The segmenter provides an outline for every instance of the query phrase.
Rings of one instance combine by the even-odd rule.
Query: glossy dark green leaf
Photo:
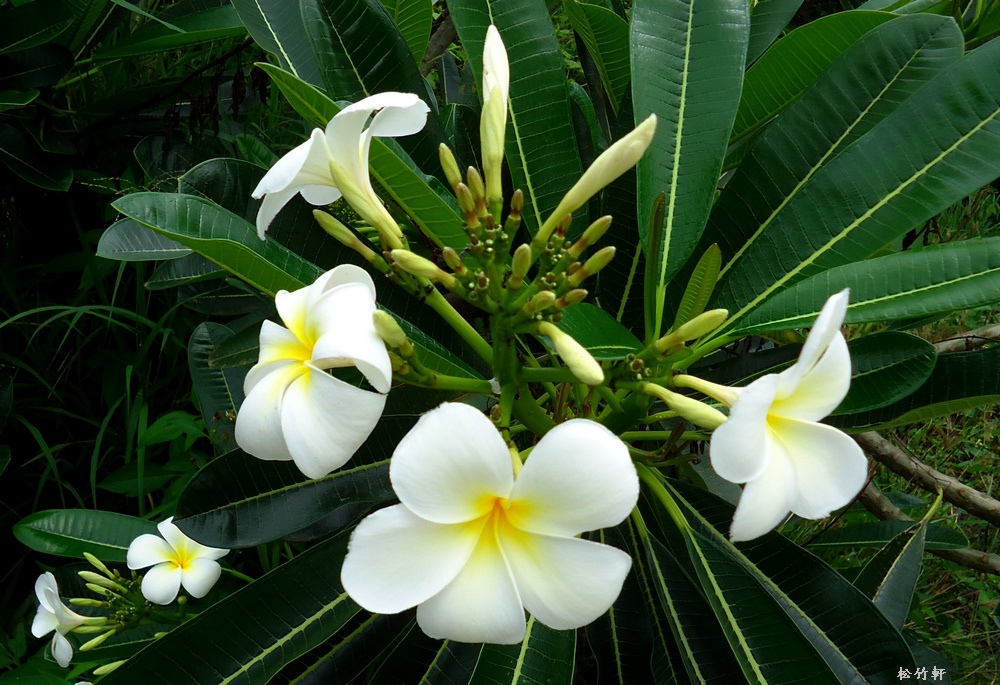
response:
[[[4,90],[0,91],[0,112],[25,106],[34,101],[39,95],[39,91],[34,89],[29,90]]]
[[[574,672],[576,645],[576,630],[554,631],[537,622],[533,617],[528,617],[525,640],[519,645],[484,645],[472,676],[468,681],[469,685],[572,685]]]
[[[63,160],[47,154],[40,150],[31,138],[21,130],[5,123],[0,122],[0,164],[4,164],[14,173],[29,183],[42,188],[59,191],[66,191],[73,182],[73,172],[68,163]]]
[[[13,404],[13,378],[7,371],[0,373],[0,431],[1,433],[10,415]]]
[[[721,265],[721,253],[717,245],[713,244],[706,250],[696,264],[685,289],[676,313],[672,329],[676,328],[704,312],[714,290]]]
[[[218,345],[232,336],[232,331],[221,324],[206,322],[199,325],[192,334],[188,344],[188,361],[194,389],[205,423],[205,429],[217,452],[222,454],[236,449],[234,434],[236,409],[241,405],[244,397],[243,388],[244,373],[242,369],[220,369],[210,366],[209,357]]]
[[[825,532],[810,542],[810,546],[829,547],[857,547],[861,548],[874,547],[882,547],[901,534],[912,528],[913,523],[906,521],[880,521],[876,522],[853,524]],[[963,534],[953,529],[930,523],[926,528],[925,548],[929,550],[952,550],[968,548],[969,542]]]
[[[304,81],[318,87],[323,87],[323,81],[307,36],[299,2],[292,0],[231,0],[243,24],[260,47],[276,56],[282,68]]]
[[[658,118],[656,137],[636,167],[638,228],[647,243],[651,234],[660,234],[658,246],[646,245],[645,254],[657,257],[644,267],[653,271],[656,287],[653,338],[661,333],[666,286],[691,254],[700,237],[712,205],[741,90],[749,30],[748,4],[737,0],[715,0],[711,2],[635,0],[631,24],[632,61],[632,97],[636,124],[654,112]],[[662,232],[650,230],[654,199],[665,192]]]
[[[588,350],[595,359],[601,360],[622,359],[629,354],[639,351],[642,347],[641,342],[628,330],[603,310],[588,303],[579,303],[565,310],[562,319],[558,325],[560,329],[569,334]]]
[[[139,535],[156,532],[155,525],[148,521],[125,515],[111,512],[77,509],[62,509],[37,512],[22,519],[14,526],[14,533],[18,540],[36,552],[81,559],[83,552],[89,552],[105,562],[124,562],[128,546]]]
[[[508,55],[510,71],[510,105],[505,149],[513,186],[525,192],[524,222],[529,232],[535,232],[582,173],[572,120],[562,55],[544,2],[517,3],[506,0],[450,0],[448,7],[477,82],[481,83],[483,46],[487,29],[492,22],[499,30]]]
[[[106,229],[99,240],[96,252],[98,256],[121,261],[139,261],[172,260],[192,254],[192,250],[130,219],[121,219]]]
[[[321,643],[346,624],[360,609],[339,586],[339,570],[348,545],[345,533],[319,544],[234,594],[218,602],[173,630],[102,679],[103,685],[177,685],[179,674],[187,682],[226,685],[264,685],[288,662]]]
[[[751,8],[751,27],[747,55],[747,63],[752,64],[780,35],[788,25],[798,10],[803,5],[803,0],[760,0]]]
[[[227,273],[215,264],[200,255],[194,253],[181,258],[169,260],[157,266],[144,285],[148,290],[160,290],[177,287],[192,283],[221,278]]]
[[[854,10],[828,15],[800,27],[778,42],[758,60],[747,72],[742,96],[732,130],[732,140],[741,139],[765,124],[802,94],[838,57],[868,31],[894,18],[892,14]]]
[[[23,51],[0,54],[0,90],[27,90],[46,87],[54,85],[73,67],[73,56],[67,49],[60,45],[52,43],[46,43]]]
[[[804,325],[815,319],[828,295],[846,288],[851,290],[846,322],[853,324],[920,318],[962,309],[970,309],[994,303],[1000,298],[1000,237],[958,241],[884,256],[832,268],[804,280],[782,291],[748,314],[736,327],[735,335],[785,329]]]
[[[1000,72],[992,68],[1000,59],[1000,44],[994,41],[948,65],[877,124],[813,174],[765,224],[754,222],[759,228],[722,277],[716,297],[717,306],[729,308],[735,321],[780,290],[816,272],[869,257],[873,252],[996,177],[1000,170],[1000,162],[993,153],[995,138],[1000,132]]]
[[[418,65],[421,61],[428,45],[433,18],[433,9],[431,0],[382,0],[383,4],[409,48],[413,59]]]
[[[1000,401],[1000,347],[981,350],[943,355],[938,356],[934,369],[925,383],[912,394],[899,401],[887,406],[862,413],[833,417],[828,420],[832,425],[855,432],[880,429],[926,420],[935,417],[959,412],[986,404]]]
[[[66,8],[60,0],[35,0],[22,6],[10,6],[0,7],[0,54],[28,49],[51,41],[68,29],[73,22],[73,18],[65,15]]]
[[[606,93],[610,95],[610,100],[613,110],[617,113],[628,89],[631,76],[629,66],[629,27],[627,22],[611,10],[601,6],[578,0],[564,0],[563,6],[574,29],[583,41],[596,65]]]
[[[208,359],[209,365],[215,368],[224,369],[257,363],[259,356],[259,334],[260,328],[259,324],[249,326],[223,341],[213,350]]]
[[[920,574],[927,530],[923,524],[919,523],[896,536],[871,559],[865,565],[854,581],[855,586],[872,599],[874,604],[897,628],[901,629],[906,620]]]
[[[839,414],[857,413],[888,405],[907,396],[916,390],[925,382],[932,372],[937,356],[933,345],[918,337],[901,333],[887,332],[864,337],[849,343],[852,366],[851,386],[848,394],[834,413]]]
[[[112,205],[119,211],[138,222],[192,249],[267,294],[272,295],[281,289],[294,290],[311,283],[321,274],[320,269],[272,240],[260,241],[253,225],[210,201],[193,195],[160,193],[136,193],[119,199]]]
[[[209,7],[171,19],[171,23],[185,32],[179,33],[159,23],[149,22],[126,39],[96,53],[95,59],[101,60],[122,58],[174,50],[208,42],[246,35],[246,31],[235,8],[229,4],[216,7]]]

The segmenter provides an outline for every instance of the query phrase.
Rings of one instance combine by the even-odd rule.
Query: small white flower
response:
[[[72,611],[61,601],[57,584],[54,575],[49,571],[39,576],[35,584],[35,591],[39,606],[31,627],[32,634],[36,637],[40,638],[54,631],[51,646],[53,657],[61,667],[68,667],[73,655],[73,648],[65,634],[88,622],[87,618]]]
[[[711,435],[710,452],[712,466],[721,477],[735,483],[746,483],[732,522],[730,536],[733,541],[751,540],[770,531],[791,513],[807,519],[820,519],[850,502],[864,486],[868,464],[861,448],[840,430],[818,422],[832,412],[847,394],[851,377],[851,364],[847,344],[839,330],[847,310],[848,290],[829,297],[808,336],[796,363],[780,373],[763,376],[744,388],[716,392],[707,384],[687,383],[731,405],[730,417]]]
[[[228,554],[229,550],[205,546],[189,538],[174,525],[171,517],[156,525],[161,537],[150,534],[142,534],[130,544],[127,554],[127,566],[134,570],[151,567],[144,575],[141,586],[143,596],[152,603],[163,605],[170,604],[176,597],[181,586],[194,598],[204,597],[218,580],[221,574],[221,567],[216,560]]]
[[[525,609],[546,626],[559,630],[585,626],[607,611],[618,596],[631,564],[630,556],[615,548],[575,537],[584,532],[618,524],[634,509],[638,495],[638,478],[622,440],[596,422],[578,419],[559,424],[540,440],[516,478],[509,449],[488,418],[467,404],[447,403],[423,416],[399,444],[390,463],[390,478],[401,503],[368,516],[353,533],[341,576],[344,588],[363,608],[376,613],[396,613],[417,606],[417,623],[429,636],[466,642],[517,643],[525,638]]]
[[[365,270],[352,265],[341,265],[319,277],[313,284],[293,292],[279,291],[274,302],[286,328],[266,320],[261,328],[259,362],[249,370],[244,383],[246,397],[238,413],[235,428],[235,441],[247,453],[266,460],[294,460],[299,469],[310,478],[320,478],[346,463],[373,430],[382,413],[391,381],[391,364],[384,344],[375,330],[371,315],[376,311],[374,282]],[[327,373],[326,369],[355,366],[378,392],[361,389]]]
[[[308,202],[316,206],[330,204],[343,196],[364,220],[381,232],[399,233],[398,226],[374,192],[369,175],[369,150],[372,137],[398,137],[416,133],[423,128],[429,108],[417,95],[409,93],[386,92],[370,96],[341,110],[327,125],[326,130],[314,129],[309,140],[290,151],[267,172],[251,194],[256,199],[264,198],[256,219],[258,234],[261,240],[276,215],[292,197],[299,193]]]

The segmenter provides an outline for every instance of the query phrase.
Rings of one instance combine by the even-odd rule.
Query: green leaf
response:
[[[573,681],[576,644],[576,630],[554,631],[537,622],[533,616],[529,616],[527,623],[527,632],[523,642],[517,645],[484,645],[472,676],[468,681],[469,685],[570,685]]]
[[[911,423],[966,410],[985,404],[1000,402],[1000,348],[995,347],[978,351],[939,355],[933,371],[927,381],[915,392],[903,399],[885,407],[862,413],[833,417],[827,421],[832,425],[855,432],[866,430],[876,430]]]
[[[97,256],[122,261],[138,261],[171,260],[193,254],[192,250],[130,219],[121,219],[107,228],[101,236],[96,250]]]
[[[306,33],[299,2],[291,0],[231,0],[243,24],[260,47],[277,57],[281,67],[298,78],[314,86],[322,87],[323,81]]]
[[[162,290],[219,278],[223,277],[226,272],[210,261],[200,255],[193,253],[183,257],[169,260],[157,266],[144,285],[149,290]]]
[[[118,513],[79,509],[61,509],[38,512],[22,519],[14,525],[14,533],[18,540],[36,552],[61,556],[81,558],[85,551],[108,563],[124,562],[129,545],[139,535],[156,532],[155,525],[148,521]]]
[[[572,120],[562,55],[544,2],[516,3],[500,0],[451,0],[448,5],[455,26],[478,84],[481,84],[483,47],[488,26],[493,23],[500,33],[507,52],[510,70],[510,102],[505,150],[514,188],[525,192],[524,221],[529,233],[533,233],[552,212],[565,194],[581,175],[582,169]]]
[[[188,682],[224,685],[264,685],[287,663],[321,643],[348,623],[360,610],[339,585],[339,571],[347,546],[347,535],[340,535],[317,545],[239,591],[220,601],[171,631],[101,680],[104,685],[133,685],[139,682],[149,685],[177,685],[179,675]]]
[[[148,23],[126,39],[96,53],[94,59],[101,60],[115,59],[162,52],[227,38],[246,35],[246,31],[234,7],[227,5],[216,7],[208,7],[173,19],[174,28],[182,30],[179,32],[160,23]]]
[[[161,18],[148,12],[141,7],[125,0],[109,0],[115,4],[150,20],[157,23],[167,29],[179,33],[184,33],[183,29],[165,21]]]
[[[430,184],[432,178],[422,173],[398,147],[391,147],[381,138],[374,138],[371,143],[369,162],[373,178],[427,235],[436,236],[441,244],[464,250],[468,239],[463,228],[464,222],[453,199],[435,190]],[[273,66],[258,64],[270,77],[296,110],[314,125],[324,127],[341,109],[320,91]]]
[[[45,153],[39,149],[32,139],[22,131],[8,124],[0,122],[0,162],[25,181],[39,187],[51,190],[66,191],[73,182],[73,172],[68,163]]]
[[[205,423],[205,429],[218,454],[223,454],[237,448],[234,440],[235,412],[244,399],[243,382],[245,374],[242,369],[220,369],[212,367],[209,362],[210,356],[217,346],[232,336],[232,331],[221,324],[207,322],[199,325],[192,334],[188,344],[188,360],[193,386]]]
[[[639,351],[643,344],[628,330],[603,310],[588,303],[579,303],[565,310],[558,327],[570,335],[590,352],[596,360],[607,360],[622,359],[629,354]]]
[[[28,49],[50,42],[68,29],[73,22],[72,17],[64,17],[65,8],[60,0],[34,0],[29,4],[19,7],[0,7],[0,54]]]
[[[413,60],[419,64],[424,56],[429,40],[433,17],[433,5],[432,0],[382,0],[383,4],[409,47]]]
[[[10,415],[13,404],[13,378],[9,373],[3,372],[0,375],[0,431],[1,433]]]
[[[35,100],[39,94],[38,90],[31,89],[26,91],[12,90],[4,90],[0,91],[0,112],[26,106]]]
[[[618,114],[621,103],[627,92],[631,76],[629,65],[629,28],[627,22],[609,9],[579,0],[563,0],[563,6],[574,29],[579,35],[595,63],[606,92],[610,95],[610,101],[614,112]]]
[[[828,295],[849,287],[851,291],[846,322],[852,324],[923,318],[952,311],[977,308],[1000,300],[1000,237],[959,241],[870,259],[829,269],[806,279],[782,291],[749,313],[735,328],[734,336],[803,326],[816,318]]]
[[[645,254],[656,256],[656,263],[647,263],[645,269],[653,269],[657,286],[652,338],[660,336],[666,286],[691,254],[703,230],[713,202],[742,83],[749,30],[748,5],[738,0],[688,0],[666,3],[655,0],[635,0],[631,26],[632,62],[632,92],[635,122],[641,122],[652,112],[659,117],[654,141],[636,167],[639,234],[649,240],[652,211],[655,197],[665,192],[666,200],[661,245],[646,245]]]
[[[862,569],[854,581],[855,586],[871,598],[874,604],[898,629],[902,629],[907,617],[913,596],[920,573],[926,535],[926,527],[919,523],[909,529],[899,534],[877,553]]]
[[[836,548],[847,547],[867,548],[872,547],[879,548],[913,527],[913,522],[905,521],[879,521],[875,522],[853,524],[825,532],[810,542],[809,546]],[[953,529],[930,523],[926,528],[925,548],[929,550],[950,550],[965,549],[969,547],[969,541],[963,534]]]
[[[760,57],[746,73],[743,91],[731,133],[731,140],[742,139],[764,125],[802,94],[833,62],[862,36],[876,27],[895,18],[893,14],[853,10],[832,14],[813,21],[791,32]]]
[[[359,465],[355,461],[323,478],[312,480],[303,476],[294,463],[260,460],[237,450],[216,459],[198,471],[182,494],[177,506],[175,522],[185,533],[207,545],[228,548],[245,548],[282,538],[319,524],[329,517],[335,520],[334,528],[342,527],[372,506],[391,500],[394,496],[388,477],[388,459]]]
[[[717,293],[717,305],[730,309],[734,322],[782,288],[828,268],[863,259],[914,226],[920,224],[1000,174],[1000,162],[993,153],[996,136],[1000,133],[1000,73],[991,67],[1000,61],[1000,43],[991,42],[947,66],[869,131],[820,168],[775,214],[764,231],[761,227],[723,275]],[[758,278],[763,271],[769,278]]]
[[[721,266],[721,252],[716,244],[712,244],[703,254],[697,263],[689,279],[676,314],[671,330],[675,329],[704,312],[713,292]]]
[[[864,337],[850,342],[849,347],[853,370],[849,392],[837,409],[835,415],[861,412],[885,406],[902,399],[918,389],[927,379],[933,370],[937,356],[933,345],[918,337],[904,333],[888,332]]]
[[[259,360],[259,325],[250,325],[223,341],[210,353],[208,361],[210,366],[214,368],[223,369],[254,364]]]
[[[257,238],[256,229],[250,223],[210,201],[191,195],[146,192],[132,194],[118,199],[112,204],[116,209],[141,224],[190,248],[269,295],[274,295],[279,289],[295,290],[311,283],[321,274],[320,269],[270,239],[262,241]]]
[[[751,27],[747,55],[747,64],[753,64],[786,28],[802,5],[804,0],[759,0],[751,8]]]
[[[352,2],[337,0],[299,0],[305,25],[328,96],[332,99],[356,102],[364,97],[387,91],[416,93],[432,106],[436,104],[414,62],[406,42],[380,0],[356,0]],[[443,128],[437,117],[431,114],[421,132],[399,138],[398,142],[421,169],[439,169],[438,145],[445,140]]]

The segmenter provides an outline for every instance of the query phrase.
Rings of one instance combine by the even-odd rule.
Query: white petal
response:
[[[342,195],[339,189],[328,186],[316,185],[302,186],[299,191],[302,197],[309,203],[315,206],[322,206],[331,204],[339,200]]]
[[[489,513],[496,498],[507,498],[513,484],[513,471],[510,453],[491,421],[473,407],[458,403],[445,403],[424,415],[399,443],[390,462],[390,476],[394,490],[402,503],[419,517],[438,523],[458,523],[470,521]]]
[[[292,460],[292,455],[282,432],[281,413],[281,404],[288,388],[296,379],[308,372],[308,367],[298,362],[280,367],[261,378],[247,395],[237,414],[235,429],[235,439],[240,448],[255,457],[268,460]]]
[[[66,637],[57,632],[53,636],[51,644],[53,656],[60,667],[65,668],[69,666],[73,655],[73,649],[72,645]]]
[[[867,461],[861,448],[849,437],[837,429],[823,424],[790,420],[783,420],[774,423],[774,434],[787,452],[795,475],[795,487],[791,504],[791,511],[804,518],[819,519],[848,504],[863,487],[867,478]]]
[[[325,294],[327,284],[334,276],[333,270],[323,273],[311,284],[293,291],[279,291],[275,296],[275,306],[283,322],[290,332],[304,345],[311,348],[318,334],[310,326],[309,317],[311,311]]]
[[[393,614],[414,607],[438,593],[457,576],[474,550],[485,520],[462,524],[449,525],[432,523],[418,517],[400,504],[372,513],[360,523],[351,536],[349,550],[341,571],[341,580],[344,588],[354,601],[373,613]]]
[[[309,139],[287,153],[274,164],[251,193],[252,197],[258,199],[267,194],[284,190],[293,187],[299,188],[308,185],[317,185],[336,186],[329,172],[329,159],[324,132],[320,129],[313,129]]]
[[[523,606],[517,589],[494,534],[487,529],[480,538],[479,543],[461,571],[441,592],[417,607],[417,623],[429,637],[476,643],[515,644],[523,640],[526,628]]]
[[[531,453],[511,490],[508,518],[517,527],[531,532],[572,537],[586,531],[616,525],[627,517],[637,502],[639,490],[638,478],[625,444],[607,428],[595,422],[583,419],[575,419],[558,425],[545,435]]]
[[[35,593],[40,605],[50,612],[55,609],[49,600],[50,594],[46,592],[47,590],[58,597],[58,586],[54,576],[51,572],[45,572],[36,579],[34,587]]]
[[[363,113],[366,120],[371,113],[381,110],[374,118],[368,128],[374,137],[395,137],[408,135],[418,132],[423,128],[429,108],[416,94],[389,91],[375,94],[346,107],[335,117],[352,117]],[[362,130],[358,129],[358,138]]]
[[[758,379],[742,389],[739,398],[731,408],[728,420],[713,431],[709,448],[712,467],[720,477],[731,482],[740,483],[751,481],[761,476],[769,464],[767,426],[767,418],[780,381],[776,375],[770,374]]]
[[[798,374],[805,374],[815,365],[840,329],[846,314],[850,290],[846,289],[829,297],[816,319],[796,362],[792,369],[796,369]]]
[[[212,588],[221,576],[221,567],[218,562],[208,558],[203,557],[192,560],[181,573],[181,583],[189,595],[195,598],[204,597]]]
[[[308,372],[300,376],[288,386],[281,403],[281,430],[289,452],[302,473],[311,478],[321,478],[346,463],[368,437],[380,419],[386,396],[357,388],[307,363]]]
[[[534,617],[549,627],[558,630],[578,628],[590,623],[607,611],[617,598],[631,565],[631,556],[610,546],[576,538],[566,538],[522,533],[518,535],[501,535],[500,544],[509,563],[525,607]]]
[[[39,638],[44,636],[58,628],[59,624],[58,620],[53,612],[41,604],[37,609],[31,628],[32,635]]]
[[[276,191],[266,194],[263,198],[256,217],[256,226],[259,239],[264,241],[266,232],[276,216],[283,208],[299,191],[298,187],[293,186],[279,191]]]
[[[795,490],[795,475],[791,464],[780,454],[770,460],[767,469],[760,477],[747,483],[744,489],[734,515],[730,530],[730,539],[735,542],[751,540],[761,536],[772,530],[784,520],[790,512]]]
[[[332,368],[351,365],[356,366],[377,391],[384,393],[390,389],[392,372],[391,365],[385,344],[376,332],[371,319],[376,308],[374,300],[370,295],[365,283],[349,283],[328,290],[309,314],[309,327],[317,336],[313,352],[314,363],[321,368]]]
[[[823,355],[816,364],[798,378],[796,387],[790,389],[780,388],[771,411],[772,415],[794,418],[806,421],[817,421],[827,416],[842,402],[848,391],[851,380],[851,362],[846,340],[838,331]],[[789,369],[779,374],[783,386],[788,382],[784,376],[793,369]]]
[[[225,549],[209,547],[201,544],[187,536],[172,522],[173,517],[169,517],[157,525],[158,530],[163,537],[175,552],[175,556],[184,559],[194,559],[198,558],[213,559],[218,559],[228,554],[229,550]]]
[[[331,172],[337,179],[337,186],[343,191],[348,193],[348,201],[354,200],[350,196],[360,188],[370,187],[367,167],[361,167],[362,136],[373,108],[364,105],[369,98],[366,98],[342,110],[326,126],[326,144],[331,156]]]
[[[370,274],[364,269],[352,264],[342,264],[324,274],[326,278],[323,285],[323,293],[345,284],[362,284],[369,290],[372,301],[376,296],[376,291],[374,283]]]
[[[484,44],[483,61],[483,100],[489,100],[495,88],[500,88],[498,95],[505,103],[508,98],[509,90],[509,65],[505,48],[500,35],[495,26],[491,24],[488,28]]]
[[[175,551],[169,543],[159,536],[150,534],[143,534],[133,540],[128,549],[127,556],[127,567],[134,570],[144,568],[165,562],[172,562],[176,557]]]
[[[154,566],[147,571],[142,579],[141,590],[144,597],[152,603],[160,605],[169,605],[176,597],[180,588],[182,576],[182,570],[175,564],[168,562]]]
[[[311,358],[312,350],[301,342],[291,331],[273,322],[266,320],[262,324],[259,339],[259,359],[257,364],[252,368],[244,385],[245,392],[249,392],[259,379],[272,369],[265,368],[274,364],[291,361],[303,362]]]

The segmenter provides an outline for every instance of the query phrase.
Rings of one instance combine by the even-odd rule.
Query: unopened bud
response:
[[[476,212],[476,202],[474,197],[468,186],[463,183],[459,183],[456,192],[456,196],[459,206],[465,217],[468,228],[473,229],[478,228],[480,224],[478,216]]]
[[[541,291],[532,297],[522,308],[525,313],[531,315],[539,313],[552,306],[555,302],[557,298],[553,291]]]
[[[480,136],[483,160],[483,167],[486,178],[487,188],[486,195],[490,203],[499,202],[502,198],[501,174],[508,106],[509,84],[509,66],[505,48],[499,33],[494,25],[489,26],[484,44],[482,85],[483,107],[480,122]]]
[[[567,193],[554,211],[539,230],[547,241],[548,235],[565,215],[579,208],[598,192],[636,164],[648,148],[654,136],[657,122],[656,115],[652,114],[624,138],[617,141],[596,159],[577,182]]]
[[[673,382],[676,387],[693,389],[715,399],[729,407],[733,407],[738,400],[742,391],[740,388],[735,388],[714,383],[691,375],[682,374],[674,377]]]
[[[404,332],[394,317],[386,312],[381,310],[376,310],[372,315],[373,324],[377,334],[389,347],[401,349],[408,347],[412,352],[412,345]]]
[[[453,248],[445,246],[441,252],[442,256],[446,263],[454,272],[457,276],[462,277],[467,276],[468,270],[462,261],[458,253]]]
[[[468,186],[476,203],[477,207],[485,206],[486,189],[481,175],[478,170],[470,166],[466,172]]]
[[[597,243],[610,227],[612,220],[612,216],[602,216],[592,223],[576,241],[566,249],[573,258],[578,258],[586,248]]]
[[[453,275],[449,274],[427,259],[407,250],[397,249],[391,251],[392,258],[403,270],[415,276],[441,283],[450,289],[457,285],[457,280]]]
[[[557,310],[561,310],[578,303],[584,300],[588,294],[588,290],[578,288],[568,292],[556,301],[555,306]]]
[[[714,309],[702,313],[661,338],[655,344],[656,351],[661,354],[670,349],[689,341],[700,337],[722,325],[728,317],[729,312],[725,309]]]
[[[74,605],[95,608],[106,608],[109,606],[108,602],[87,598],[69,598],[69,603]]]
[[[329,234],[345,246],[357,252],[367,261],[377,266],[381,263],[384,264],[379,256],[367,245],[363,242],[346,226],[327,212],[318,209],[313,211],[313,215],[318,224]]]
[[[726,415],[718,410],[692,398],[673,392],[655,384],[650,383],[643,386],[643,392],[662,400],[670,410],[697,426],[713,430],[724,423],[727,419]]]
[[[124,660],[119,660],[99,667],[94,669],[92,673],[97,676],[102,676],[112,672],[127,662]]]
[[[578,285],[586,278],[595,274],[605,267],[615,255],[616,249],[614,246],[606,246],[595,253],[585,262],[582,268],[570,275],[567,281],[570,285],[574,287]]]
[[[603,370],[600,365],[586,349],[571,336],[549,322],[540,322],[538,326],[538,332],[550,339],[557,352],[567,366],[577,379],[588,385],[600,385],[605,379]]]
[[[126,590],[121,585],[110,579],[102,575],[88,571],[79,571],[78,574],[80,578],[89,583],[95,584],[105,588],[119,592],[125,592]]]
[[[92,554],[88,552],[84,552],[83,555],[86,560],[99,571],[109,578],[114,578],[114,573],[110,571],[102,561]]]
[[[531,249],[529,244],[522,244],[515,250],[512,258],[511,273],[508,283],[508,287],[512,290],[518,290],[523,284],[523,280],[527,273],[531,265]]]
[[[81,645],[80,651],[87,651],[96,648],[117,632],[114,628],[104,633]]]
[[[456,160],[450,148],[442,142],[439,146],[439,157],[441,166],[452,189],[457,195],[457,187],[462,181],[460,170]]]

